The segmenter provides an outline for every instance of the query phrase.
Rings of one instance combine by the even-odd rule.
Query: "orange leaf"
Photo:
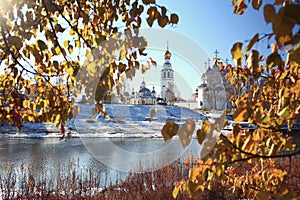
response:
[[[247,116],[247,109],[243,108],[239,108],[235,111],[234,116],[234,121],[236,122],[240,122],[244,121],[245,118],[246,120]]]

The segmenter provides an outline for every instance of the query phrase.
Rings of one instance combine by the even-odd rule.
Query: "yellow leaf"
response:
[[[72,54],[73,50],[73,46],[71,45],[69,45],[68,48],[69,53]]]
[[[57,114],[55,117],[54,123],[58,125],[60,122],[61,117],[60,114]]]
[[[257,70],[259,67],[259,52],[256,50],[252,50],[247,60],[247,66],[250,70],[250,71],[252,74],[256,72],[257,72]]]
[[[75,35],[75,31],[72,29],[70,29],[70,33],[69,31],[70,36],[74,36]]]
[[[204,120],[202,123],[202,130],[205,134],[210,133],[211,128],[211,124],[209,120]]]
[[[195,181],[200,174],[201,173],[201,169],[198,167],[196,168],[190,168],[189,171],[189,178],[191,181]]]
[[[66,70],[67,73],[72,76],[74,71],[75,70],[71,67],[68,67]]]
[[[287,107],[284,107],[281,111],[277,113],[278,115],[279,116],[283,118],[284,118],[288,117],[291,113],[290,107],[289,106],[285,106]]]
[[[234,121],[237,122],[241,122],[248,117],[247,114],[247,109],[243,108],[241,108],[241,107],[237,109],[234,114]]]
[[[26,108],[30,108],[30,101],[28,100],[24,100],[23,103],[23,107]]]
[[[32,122],[36,121],[35,120],[34,116],[30,115],[28,115],[28,121]]]
[[[175,187],[172,193],[172,197],[175,199],[176,199],[180,190],[180,188],[179,187]]]
[[[80,47],[80,40],[76,40],[75,43],[75,47],[78,48]]]
[[[142,63],[141,71],[143,75],[147,70],[147,66],[143,64]]]
[[[126,49],[122,49],[120,52],[119,60],[122,60],[126,58],[127,53]]]
[[[290,51],[288,57],[288,64],[293,65],[300,65],[300,45],[297,46]]]
[[[89,61],[90,60],[93,58],[93,55],[90,51],[86,50],[86,57]]]
[[[235,43],[231,49],[232,60],[233,58],[234,60],[236,65],[239,66],[242,64],[242,56],[243,54],[241,48],[242,50],[242,45],[244,45],[240,42],[236,42],[238,43]]]
[[[188,120],[178,131],[178,135],[183,147],[185,147],[189,145],[195,128],[195,124],[192,120]]]
[[[257,33],[250,41],[246,48],[245,47],[245,52],[249,51],[252,47],[258,40],[259,38],[259,34]]]
[[[52,53],[55,55],[59,55],[61,52],[59,46],[54,47],[52,49]]]
[[[63,44],[65,48],[68,47],[70,41],[69,40],[65,40]]]

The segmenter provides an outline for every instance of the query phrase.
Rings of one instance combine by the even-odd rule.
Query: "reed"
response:
[[[108,181],[108,172],[104,173],[90,168],[86,170],[78,170],[79,164],[70,162],[67,166],[62,166],[56,174],[49,176],[49,172],[45,171],[36,175],[32,165],[26,166],[14,166],[9,163],[5,166],[0,166],[2,172],[0,178],[0,199],[102,199],[117,200],[122,199],[126,200],[135,199],[164,199],[162,200],[172,199],[172,192],[176,183],[186,178],[188,174],[189,166],[192,162],[197,160],[189,157],[189,161],[185,160],[179,160],[164,168],[150,172],[138,173],[130,172],[124,180],[117,178],[115,182]],[[213,196],[215,200],[217,196],[209,191],[204,191],[194,198],[208,199]],[[177,199],[188,199],[187,194],[181,194]]]

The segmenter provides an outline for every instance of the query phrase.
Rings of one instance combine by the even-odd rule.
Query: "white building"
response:
[[[161,70],[161,98],[165,100],[168,104],[173,104],[177,97],[175,92],[174,75],[174,71],[170,62],[171,54],[167,46],[167,49],[164,55],[165,62],[164,63]]]
[[[155,88],[154,85],[152,91],[146,87],[146,85],[145,81],[143,81],[140,86],[140,88],[138,92],[132,91],[132,92],[131,96],[129,100],[129,104],[139,104],[148,105],[152,105],[157,103],[156,100],[157,100]]]
[[[226,71],[222,69],[221,68],[222,64],[216,60],[212,67],[209,66],[208,68],[202,76],[202,84],[198,86],[197,102],[199,107],[200,108],[210,110],[222,110],[226,109],[229,105],[229,100],[230,96],[234,93],[233,87],[227,83],[226,78]]]

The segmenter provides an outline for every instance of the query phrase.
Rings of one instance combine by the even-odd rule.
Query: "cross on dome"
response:
[[[219,50],[215,50],[214,54],[215,52],[215,58],[217,61],[218,57],[218,54],[221,53],[217,51]]]

